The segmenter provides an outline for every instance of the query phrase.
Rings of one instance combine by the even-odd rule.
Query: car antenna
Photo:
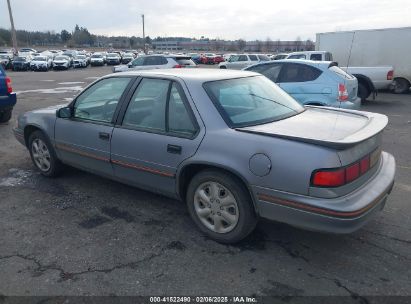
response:
[[[353,44],[355,37],[356,32],[354,30],[353,34],[350,48],[348,59],[347,64],[347,68],[346,66],[347,70],[348,70],[350,62],[352,52]]]

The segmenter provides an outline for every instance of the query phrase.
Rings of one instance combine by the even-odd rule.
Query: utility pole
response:
[[[146,50],[146,46],[145,31],[145,18],[144,14],[141,15],[142,19],[143,33],[143,42],[144,48],[143,50],[145,54],[147,54]]]
[[[12,13],[10,2],[10,0],[7,0],[9,14],[11,26],[12,38],[12,42],[14,50],[14,52],[17,52],[17,40],[16,35]]]

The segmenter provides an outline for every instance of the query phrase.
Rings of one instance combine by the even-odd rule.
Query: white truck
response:
[[[314,51],[294,52],[287,55],[286,59],[296,59],[320,61],[333,61],[337,62],[339,67],[346,72],[356,77],[358,81],[358,97],[360,97],[362,101],[365,101],[372,93],[374,98],[379,90],[390,89],[393,84],[393,76],[394,72],[392,66],[379,66],[373,67],[361,66],[341,65],[339,61],[335,59],[332,53],[328,51]]]
[[[394,70],[394,79],[393,88],[395,93],[408,93],[411,85],[411,27],[405,27],[401,28],[393,28],[369,30],[344,31],[340,32],[320,33],[316,34],[316,51],[327,51],[333,54],[334,60],[338,62],[340,67],[349,66],[373,67],[378,66],[393,66]]]

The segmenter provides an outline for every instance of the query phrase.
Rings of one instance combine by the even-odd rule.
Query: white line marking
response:
[[[83,88],[80,86],[73,86],[71,87],[60,87],[52,89],[39,89],[23,91],[20,91],[14,92],[18,95],[26,93],[33,93],[52,94],[59,94],[71,92],[76,91],[81,91]]]

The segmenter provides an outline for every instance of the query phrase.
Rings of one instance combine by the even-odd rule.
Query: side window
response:
[[[249,55],[249,59],[252,61],[258,61],[258,59],[256,55]]]
[[[318,78],[322,73],[322,71],[316,68],[303,64],[285,64],[282,70],[280,80],[279,82],[303,82],[312,81]]]
[[[248,59],[246,55],[241,55],[239,56],[237,61],[248,61]]]
[[[311,54],[310,59],[311,60],[318,61],[322,61],[322,54]]]
[[[145,66],[158,65],[160,65],[167,64],[167,60],[164,58],[160,56],[152,56],[150,57],[146,57],[144,63]]]
[[[186,105],[183,100],[184,93],[179,89],[175,83],[173,83],[171,90],[168,111],[168,128],[170,133],[187,137],[191,137],[196,133],[196,129],[192,121],[188,110]]]
[[[89,120],[103,122],[111,122],[118,103],[124,91],[131,79],[123,77],[114,77],[101,80],[82,93],[77,99],[74,106],[74,117]]]
[[[251,69],[252,71],[260,73],[270,79],[271,81],[276,82],[277,82],[281,69],[281,64],[263,64],[265,65],[260,65],[255,67]]]
[[[144,62],[144,57],[140,57],[132,61],[132,66],[142,66]]]
[[[163,133],[166,131],[165,124],[165,117],[168,91],[169,89],[170,81],[159,79],[152,79],[144,78],[141,82],[131,100],[123,120],[123,126],[141,129],[145,129]]]

